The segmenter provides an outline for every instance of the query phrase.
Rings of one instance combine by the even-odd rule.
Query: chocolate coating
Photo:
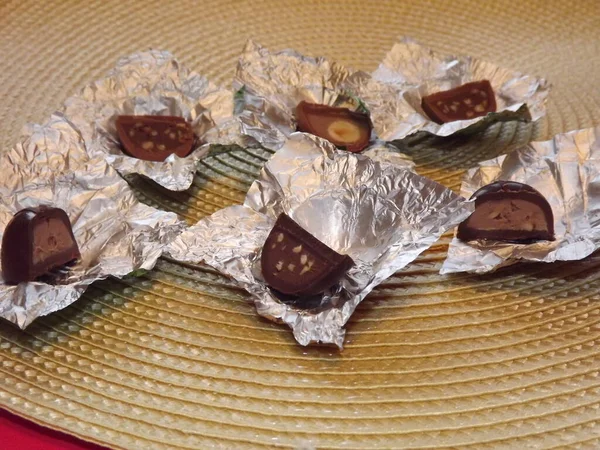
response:
[[[368,115],[362,113],[354,112],[346,108],[331,107],[326,105],[313,104],[301,101],[296,108],[297,131],[310,133],[328,140],[335,145],[351,152],[359,152],[368,146],[372,129],[372,124]]]
[[[116,127],[124,152],[130,156],[143,160],[154,161],[163,161],[172,154],[182,157],[187,156],[191,151],[195,140],[192,128],[182,117],[168,116],[118,116],[116,120]]]
[[[475,200],[475,211],[463,222],[458,227],[457,237],[464,241],[479,239],[484,239],[520,243],[529,243],[541,240],[554,240],[554,220],[551,206],[541,193],[530,186],[525,184],[511,181],[497,181],[481,188],[470,197]]]
[[[270,287],[281,294],[298,297],[308,297],[321,293],[336,283],[354,264],[353,260],[348,256],[339,254],[321,242],[301,227],[285,214],[280,214],[263,247],[261,258],[261,266],[264,279]]]
[[[496,104],[494,92],[488,80],[484,80],[465,84],[449,90],[436,93],[423,97],[421,106],[426,114],[434,121],[439,124],[460,120],[466,120],[485,115],[490,112],[496,112]]]
[[[19,211],[8,224],[4,232],[2,242],[1,261],[3,278],[7,284],[16,284],[23,282],[32,281],[41,276],[80,257],[79,249],[73,233],[68,216],[61,208],[38,207]]]

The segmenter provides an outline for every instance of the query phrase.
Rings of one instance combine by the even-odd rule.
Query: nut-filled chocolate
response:
[[[525,184],[511,181],[497,181],[481,188],[472,195],[475,200],[475,211],[463,222],[458,227],[457,237],[464,241],[484,239],[520,243],[529,243],[542,240],[554,240],[554,220],[551,206],[542,194],[530,186]]]
[[[435,122],[439,124],[461,120],[467,120],[486,115],[488,113],[496,111],[496,104],[494,92],[488,79],[480,81],[471,82],[449,90],[439,92],[423,97],[421,106],[424,112]]]
[[[116,123],[117,132],[125,153],[136,158],[149,161],[163,161],[172,154],[184,158],[191,152],[195,138],[191,125],[181,117],[171,116],[124,116],[117,116]]]
[[[306,297],[321,293],[338,282],[341,277],[354,265],[353,259],[346,255],[339,254],[310,234],[285,214],[280,214],[262,249],[261,264],[263,276],[267,284],[276,291],[283,294],[299,297]]]
[[[367,114],[352,111],[347,108],[341,108],[324,105],[314,104],[303,101],[297,105],[296,109],[297,131],[310,133],[325,139],[337,146],[352,152],[359,152],[368,146],[372,129],[372,122]]]
[[[79,249],[67,214],[60,208],[43,207],[30,208],[19,211],[8,224],[3,234],[1,255],[2,273],[4,279],[7,284],[16,284],[23,282],[32,281],[80,257]]]

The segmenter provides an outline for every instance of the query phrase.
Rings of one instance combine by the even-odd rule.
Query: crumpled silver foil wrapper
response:
[[[62,208],[69,216],[82,257],[67,270],[63,270],[51,280],[52,284],[37,281],[8,286],[0,277],[0,316],[24,328],[37,318],[66,307],[78,299],[92,282],[112,276],[120,277],[139,269],[151,269],[167,244],[183,231],[184,225],[174,213],[164,212],[139,203],[126,182],[100,157],[90,157],[85,150],[81,135],[62,115],[56,114],[44,125],[31,125],[26,128],[25,134],[14,148],[0,155],[0,236],[0,241],[5,228],[15,213],[25,208],[44,205]]]
[[[364,156],[337,150],[327,141],[305,133],[293,133],[285,144],[265,165],[258,180],[249,189],[244,205],[226,208],[202,220],[179,236],[168,248],[167,253],[176,260],[199,263],[203,262],[231,277],[252,294],[258,313],[266,318],[287,324],[291,327],[298,342],[303,345],[314,343],[335,344],[342,349],[345,331],[343,327],[357,306],[371,290],[391,275],[408,264],[437,240],[440,235],[460,222],[470,214],[471,209],[465,200],[440,184],[392,164],[380,163]],[[325,293],[317,307],[309,310],[282,303],[273,296],[263,280],[260,264],[261,249],[276,219],[282,211],[286,213],[310,233],[335,250],[352,257],[356,264],[335,288]]]
[[[83,135],[88,151],[104,155],[109,164],[123,175],[135,173],[146,176],[168,189],[178,191],[187,189],[191,185],[198,161],[208,153],[211,141],[208,132],[231,118],[233,114],[233,93],[229,90],[218,87],[202,76],[184,67],[167,51],[152,50],[131,55],[120,59],[115,67],[104,77],[85,87],[80,94],[66,100],[63,110],[66,117],[76,125]],[[163,162],[145,161],[125,155],[121,149],[115,125],[117,115],[171,115],[183,117],[192,124],[198,142],[190,154],[184,159],[172,154]]]
[[[420,45],[408,38],[404,38],[389,51],[384,60],[372,74],[373,83],[367,84],[365,79],[353,80],[349,88],[364,101],[378,125],[379,136],[388,141],[399,140],[417,132],[425,132],[439,136],[449,136],[460,131],[475,132],[494,122],[516,120],[538,120],[546,114],[546,100],[550,90],[550,84],[544,79],[499,67],[491,63],[468,56],[444,55]],[[469,120],[451,122],[440,125],[432,121],[424,112],[421,107],[422,98],[427,95],[457,87],[468,82],[484,80],[489,80],[496,95],[497,112]]]
[[[272,52],[250,40],[246,45],[239,59],[233,84],[236,93],[236,110],[239,122],[237,132],[250,137],[264,147],[275,151],[283,146],[287,138],[296,131],[295,108],[302,101],[339,107],[344,107],[357,111],[366,111],[365,106],[356,92],[367,95],[373,90],[379,92],[387,87],[374,80],[366,72],[357,72],[322,57],[306,57],[293,50],[284,50],[277,52]],[[415,165],[409,156],[403,154],[393,145],[378,138],[379,128],[379,116],[385,116],[386,112],[379,109],[378,115],[372,118],[374,127],[370,146],[361,153],[370,157],[378,158],[388,153],[396,153],[392,157],[396,164],[408,167]]]
[[[479,240],[466,243],[454,238],[449,247],[448,256],[441,269],[441,273],[466,272],[485,273],[520,261],[543,262],[581,260],[600,248],[600,127],[559,134],[549,141],[531,143],[509,154],[481,163],[466,173],[460,193],[468,199],[479,188],[498,180],[507,180],[521,182],[532,186],[545,196],[553,210],[556,240],[539,242],[526,245]]]

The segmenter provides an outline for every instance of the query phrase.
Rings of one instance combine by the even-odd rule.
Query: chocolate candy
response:
[[[460,120],[472,119],[476,117],[483,116],[490,112],[496,112],[496,106],[495,96],[489,81],[483,80],[464,84],[456,88],[436,93],[423,97],[421,106],[425,113],[434,121],[439,124]]]
[[[372,129],[372,124],[368,115],[362,113],[354,112],[346,108],[331,107],[326,105],[313,104],[301,101],[296,108],[297,130],[313,134],[322,138],[326,139],[335,145],[352,152],[359,152],[368,146]]]
[[[481,188],[473,194],[472,198],[475,198],[475,210],[472,215],[459,225],[457,237],[464,241],[483,239],[521,243],[529,243],[541,240],[554,240],[554,222],[552,209],[542,194],[530,186],[521,183],[509,181],[497,181]]]
[[[321,293],[338,282],[341,277],[355,264],[349,256],[339,254],[321,242],[301,227],[285,214],[281,214],[278,218],[265,243],[262,250],[261,261],[262,273],[267,284],[273,289],[284,295],[299,297],[307,297]]]
[[[8,284],[16,284],[23,282],[32,281],[41,276],[80,257],[79,249],[73,233],[68,216],[61,208],[39,207],[19,211],[8,224],[4,232],[2,241],[1,260],[4,281]]]
[[[195,139],[191,125],[182,118],[173,116],[118,116],[116,120],[116,127],[124,152],[130,156],[147,161],[164,161],[171,153],[183,158],[191,152]]]

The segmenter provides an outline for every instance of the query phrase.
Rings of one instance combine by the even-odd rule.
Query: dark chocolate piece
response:
[[[335,145],[351,152],[359,152],[368,146],[372,129],[372,124],[368,115],[362,113],[354,112],[346,108],[338,108],[325,105],[313,104],[301,101],[296,108],[297,130],[313,134],[322,138],[326,139]]]
[[[475,199],[475,211],[463,222],[458,227],[457,237],[464,241],[483,239],[521,243],[529,243],[541,240],[554,240],[554,220],[551,206],[541,193],[528,185],[510,181],[497,181],[481,188],[470,197]]]
[[[68,216],[61,208],[41,207],[21,210],[14,216],[5,229],[2,241],[1,259],[3,278],[7,284],[17,284],[21,282],[32,281],[41,276],[80,257],[79,249],[73,233]]]
[[[118,116],[116,120],[116,128],[125,153],[139,159],[151,161],[164,161],[171,153],[183,158],[191,152],[194,142],[194,135],[191,125],[181,117],[169,116]]]
[[[485,115],[490,112],[496,112],[496,104],[494,92],[488,80],[481,80],[483,81],[471,82],[449,90],[436,93],[423,97],[421,106],[425,113],[434,121],[439,124],[460,120],[466,120]]]
[[[349,256],[339,254],[321,242],[301,227],[285,214],[280,214],[263,247],[261,258],[262,273],[267,284],[273,289],[283,294],[300,297],[307,297],[321,293],[336,283],[348,270],[355,263]]]

